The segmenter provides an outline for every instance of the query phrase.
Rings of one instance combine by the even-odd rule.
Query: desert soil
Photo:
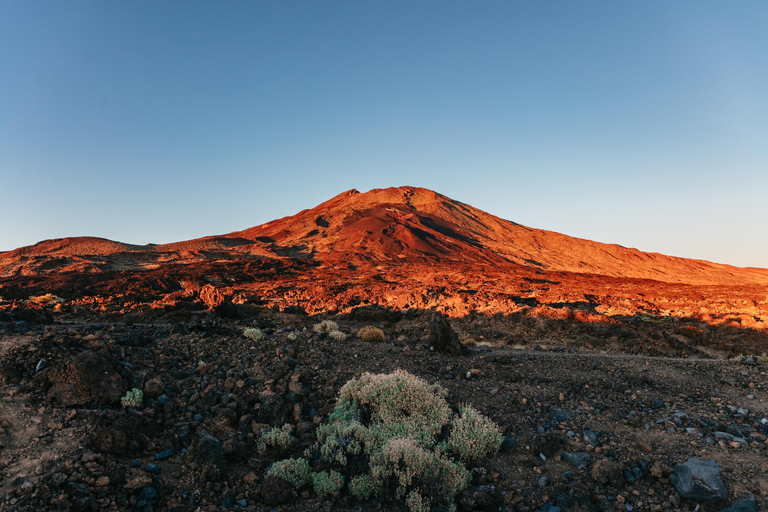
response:
[[[450,321],[470,353],[455,357],[433,351],[426,341],[430,313],[369,310],[364,314],[330,316],[348,336],[343,342],[313,333],[312,328],[321,318],[257,307],[234,319],[207,312],[187,312],[161,317],[56,314],[0,322],[0,509],[11,511],[54,510],[395,510],[394,502],[360,502],[345,493],[328,500],[306,490],[289,503],[273,505],[263,485],[266,468],[276,459],[260,455],[255,446],[259,431],[288,422],[296,426],[300,441],[292,453],[298,456],[313,442],[316,426],[327,420],[342,384],[364,372],[387,373],[400,368],[446,388],[451,406],[469,403],[496,422],[507,436],[502,451],[474,466],[472,486],[456,500],[460,510],[546,511],[550,502],[565,510],[718,510],[753,495],[762,511],[768,499],[768,364],[756,358],[733,358],[698,333],[703,328],[633,319],[619,326],[515,315],[473,316]],[[669,480],[675,466],[692,458],[717,461],[729,494],[727,502],[709,503],[682,499]],[[218,481],[209,480],[187,458],[189,447],[204,432],[222,441],[226,472]],[[365,343],[354,336],[362,325],[377,325],[387,334],[384,343]],[[131,387],[144,390],[144,403],[138,408],[122,406],[118,397]],[[267,335],[257,342],[244,336],[243,330],[254,325]],[[569,454],[587,454],[581,467],[571,462]],[[721,335],[738,336],[736,328]]]

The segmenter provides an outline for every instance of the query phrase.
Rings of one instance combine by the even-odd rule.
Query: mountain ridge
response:
[[[512,222],[425,188],[405,186],[377,189],[362,193],[355,189],[347,190],[312,208],[244,230],[167,244],[134,245],[93,237],[80,237],[49,240],[0,254],[0,275],[33,273],[37,270],[94,271],[109,269],[139,270],[168,262],[188,262],[242,257],[295,258],[356,265],[421,263],[444,264],[478,264],[505,267],[518,265],[545,271],[601,275],[620,278],[650,279],[671,283],[702,285],[768,284],[768,269],[743,268],[702,260],[677,257],[583,239]]]

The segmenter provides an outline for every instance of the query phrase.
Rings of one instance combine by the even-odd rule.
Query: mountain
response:
[[[351,189],[309,210],[226,236],[266,243],[276,251],[291,249],[295,255],[324,260],[358,263],[362,261],[383,262],[399,261],[472,262],[503,266],[511,263],[543,270],[596,274],[607,276],[650,279],[673,283],[704,284],[768,283],[768,269],[746,269],[704,261],[674,257],[571,237],[555,232],[531,228],[505,220],[427,189],[412,187],[374,189],[364,194]]]
[[[426,189],[403,186],[360,193],[351,189],[309,210],[241,231],[175,243],[140,246],[87,237],[50,240],[0,254],[0,310],[36,295],[52,293],[64,298],[67,305],[123,313],[138,309],[150,311],[216,309],[222,301],[233,306],[256,304],[284,310],[292,308],[309,313],[350,312],[361,306],[383,306],[390,310],[438,310],[457,317],[475,313],[575,318],[598,323],[650,314],[660,317],[696,318],[705,323],[765,330],[768,320],[768,301],[765,294],[768,269],[734,267],[705,261],[679,258],[581,239],[516,224]]]
[[[138,246],[91,237],[68,238],[47,241],[0,254],[0,276],[40,275],[52,272],[96,272],[152,269],[169,262],[187,263],[245,258],[298,258],[330,263],[346,263],[358,266],[390,264],[488,265],[500,268],[521,266],[543,271],[568,272],[624,278],[650,279],[670,283],[701,285],[768,284],[768,270],[736,267],[704,261],[674,257],[576,238],[550,231],[531,228],[505,220],[425,188],[401,187],[371,190],[365,193],[349,190],[311,209],[238,232],[170,244]]]

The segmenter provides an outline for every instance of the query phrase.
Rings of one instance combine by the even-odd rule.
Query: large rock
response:
[[[691,458],[687,462],[676,465],[670,479],[682,498],[704,501],[723,501],[727,499],[728,493],[720,473],[720,466],[715,461],[707,461]]]
[[[223,451],[222,443],[216,438],[206,433],[204,433],[196,438],[190,447],[187,461],[194,467],[198,468],[204,477],[213,481],[218,481],[223,479],[226,473],[227,465]]]
[[[199,296],[202,301],[210,311],[216,310],[225,300],[224,295],[211,284],[207,284],[201,288],[199,292]]]
[[[127,384],[117,371],[105,352],[95,352],[85,351],[80,354],[42,371],[40,375],[50,386],[47,392],[47,396],[65,406],[72,406],[90,404],[108,405],[120,400],[127,389]]]
[[[456,333],[443,315],[439,313],[435,313],[432,317],[429,326],[429,345],[437,351],[448,353],[454,355],[461,355],[468,350],[459,341]]]

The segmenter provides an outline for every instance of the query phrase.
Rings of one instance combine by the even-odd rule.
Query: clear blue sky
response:
[[[410,185],[426,187],[518,223],[639,249],[740,265],[768,267],[768,1],[691,1],[595,2],[551,1],[348,1],[139,1],[59,2],[1,0],[0,17],[0,251],[64,236],[98,236],[134,243],[162,243],[242,229],[309,208],[345,190]]]

